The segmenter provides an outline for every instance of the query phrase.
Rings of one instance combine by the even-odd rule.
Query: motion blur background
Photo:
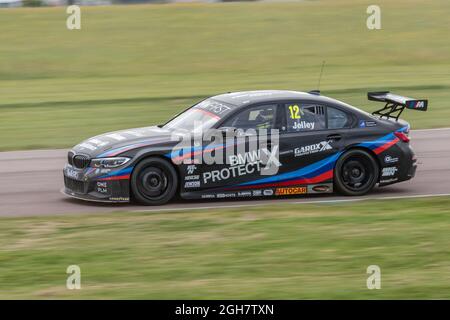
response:
[[[430,112],[405,112],[404,117],[416,129],[450,127],[450,2],[446,0],[357,0],[276,1],[172,3],[124,5],[142,0],[82,0],[81,5],[81,30],[67,30],[66,2],[58,0],[0,0],[0,48],[0,151],[67,148],[88,137],[108,131],[159,124],[204,97],[228,91],[260,89],[285,89],[305,91],[317,88],[322,61],[326,61],[320,88],[323,93],[369,111],[380,105],[367,101],[366,91],[389,90],[407,96],[430,99]],[[100,215],[0,218],[0,297],[71,298],[450,298],[449,197],[435,200],[397,200],[357,204],[313,205],[175,212],[154,214],[120,213]],[[70,264],[80,264],[82,271],[82,290],[75,292],[65,289],[65,268]],[[365,267],[378,263],[386,273],[383,277],[383,290],[367,290]],[[381,30],[368,30],[366,8],[372,3],[381,7]]]

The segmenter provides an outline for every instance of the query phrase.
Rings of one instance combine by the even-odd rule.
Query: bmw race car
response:
[[[111,132],[88,139],[74,147],[68,154],[68,162],[63,169],[66,195],[85,200],[112,202],[127,202],[133,199],[145,205],[158,205],[166,203],[178,195],[185,199],[208,199],[266,197],[274,197],[305,194],[317,194],[337,192],[344,195],[363,195],[373,189],[375,185],[384,186],[413,178],[416,170],[416,157],[409,143],[409,124],[398,118],[405,109],[427,111],[428,101],[409,98],[386,92],[368,92],[369,100],[386,103],[381,109],[370,114],[342,102],[320,95],[319,91],[303,92],[268,90],[228,93],[208,98],[187,109],[163,125]]]

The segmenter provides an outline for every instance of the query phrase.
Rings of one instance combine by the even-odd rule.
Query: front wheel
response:
[[[358,196],[363,195],[371,191],[378,181],[379,175],[379,167],[377,162],[374,157],[364,150],[354,149],[343,154],[336,163],[334,175],[335,179],[335,187],[339,193],[351,196]]]
[[[178,181],[177,173],[174,168],[169,162],[157,157],[151,157],[141,161],[134,169],[131,179],[131,189],[134,196],[137,201],[145,205],[161,205],[166,203],[172,199],[177,191]]]

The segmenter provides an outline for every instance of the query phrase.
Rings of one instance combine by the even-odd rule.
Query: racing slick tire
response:
[[[363,195],[371,191],[378,181],[379,175],[379,165],[372,155],[365,151],[360,149],[354,149],[346,152],[338,159],[334,171],[334,181],[335,189],[341,194],[349,196],[358,196]]]
[[[131,190],[135,200],[144,205],[161,205],[166,203],[173,198],[178,188],[178,177],[175,169],[169,162],[157,157],[149,157],[139,162],[134,169],[131,178]]]

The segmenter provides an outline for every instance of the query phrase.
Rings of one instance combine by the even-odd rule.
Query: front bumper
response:
[[[103,202],[130,202],[130,185],[129,181],[132,168],[130,167],[122,168],[114,170],[108,169],[99,169],[93,168],[77,169],[68,164],[63,168],[64,182],[64,187],[62,191],[64,194],[74,198],[90,201]]]

